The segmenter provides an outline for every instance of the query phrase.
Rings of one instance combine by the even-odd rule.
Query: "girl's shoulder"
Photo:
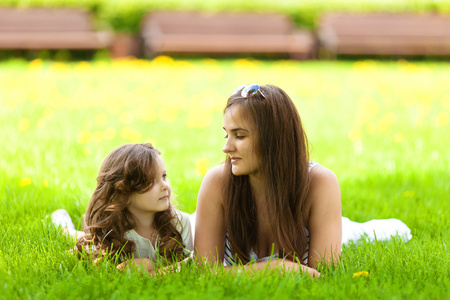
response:
[[[192,224],[191,215],[187,213],[174,209],[176,217],[178,221],[176,224],[176,227],[177,231],[181,234],[181,236],[186,248],[186,250],[191,251],[193,250],[193,228],[194,224]]]
[[[179,224],[184,227],[188,224],[190,225],[190,221],[189,214],[181,211],[177,209],[174,209],[174,212]]]

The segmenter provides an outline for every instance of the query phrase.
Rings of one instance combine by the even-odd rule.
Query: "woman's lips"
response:
[[[239,161],[240,159],[241,161],[241,158],[237,158],[233,157],[231,159],[231,163],[233,164]]]
[[[168,200],[168,196],[163,196],[165,197],[162,197],[158,200]]]

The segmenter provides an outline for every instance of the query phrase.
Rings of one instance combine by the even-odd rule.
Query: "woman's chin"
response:
[[[231,171],[233,175],[238,176],[247,175],[243,172],[241,172],[243,171],[238,169],[240,168],[232,168]]]

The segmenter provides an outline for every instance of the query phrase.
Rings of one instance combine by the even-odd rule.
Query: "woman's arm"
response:
[[[224,166],[222,165],[214,168],[207,173],[200,188],[197,205],[195,237],[195,244],[194,248],[196,257],[200,264],[205,258],[208,263],[217,263],[221,266],[224,258],[225,235],[225,230],[222,191]],[[241,266],[235,266],[225,267],[226,271],[234,274],[242,270],[260,271],[267,269],[280,268],[286,271],[300,272],[299,271],[305,272],[312,277],[319,277],[320,273],[313,269],[289,260],[275,259],[273,260],[254,263]]]
[[[321,261],[330,262],[338,260],[341,252],[342,226],[341,200],[339,183],[334,173],[321,165],[317,165],[311,169],[311,181],[309,202],[310,206],[308,224],[310,235],[310,243],[308,265],[315,268],[317,263]]]
[[[203,179],[198,196],[196,215],[196,222],[194,244],[194,254],[198,260],[206,260],[211,263],[222,262],[224,257],[225,237],[225,229],[222,191],[223,187],[223,179],[224,165],[219,165],[208,172]]]
[[[285,271],[298,273],[301,272],[308,274],[311,277],[320,277],[320,273],[316,270],[307,266],[288,260],[278,259],[272,259],[272,260],[236,266],[231,266],[225,267],[226,271],[232,274],[239,273],[241,270],[244,271],[250,270],[248,271],[258,272],[264,270],[276,269],[277,268]]]

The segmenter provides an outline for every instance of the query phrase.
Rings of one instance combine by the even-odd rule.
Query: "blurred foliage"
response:
[[[96,16],[98,28],[109,27],[117,32],[126,33],[139,33],[141,20],[146,13],[156,10],[192,10],[210,12],[230,11],[235,12],[279,12],[290,16],[299,27],[314,28],[323,13],[331,11],[378,11],[401,12],[419,12],[450,13],[450,1],[434,0],[363,0],[359,1],[347,0],[305,0],[301,1],[291,0],[281,0],[277,1],[265,0],[249,0],[245,1],[233,0],[214,0],[208,1],[198,0],[73,0],[0,0],[0,6],[12,6],[25,8],[32,7],[75,7],[87,9]]]

